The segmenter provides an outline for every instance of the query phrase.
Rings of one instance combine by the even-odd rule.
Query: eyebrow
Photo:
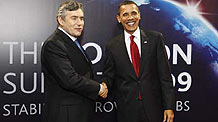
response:
[[[123,15],[126,14],[131,13],[135,12],[133,13],[140,13],[136,10],[134,10],[130,12],[124,12]]]
[[[73,15],[70,17],[85,17],[83,16],[77,16]]]

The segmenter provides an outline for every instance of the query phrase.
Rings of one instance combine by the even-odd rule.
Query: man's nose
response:
[[[134,18],[131,14],[130,16],[129,14],[128,19],[134,19]]]
[[[77,24],[79,25],[83,25],[84,24],[84,20],[79,18],[78,17]]]

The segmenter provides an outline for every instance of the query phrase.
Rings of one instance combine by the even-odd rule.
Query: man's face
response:
[[[133,34],[136,30],[138,28],[140,17],[140,13],[137,6],[133,4],[129,4],[127,5],[122,5],[120,8],[120,15],[117,15],[117,18],[118,22],[122,24],[124,28],[129,34]]]
[[[62,28],[69,34],[74,37],[76,37],[80,36],[83,30],[84,26],[84,14],[82,10],[80,9],[73,11],[66,11],[65,15],[66,13],[65,19],[62,19],[59,15],[58,20],[61,28]]]

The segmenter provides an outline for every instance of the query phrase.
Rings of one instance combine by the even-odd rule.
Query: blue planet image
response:
[[[199,15],[192,11],[189,10],[191,9],[187,6],[182,5],[173,1],[167,0],[135,0],[135,1],[141,8],[145,7],[143,11],[141,11],[143,15],[141,16],[146,16],[142,20],[142,21],[147,19],[145,18],[150,18],[151,15],[155,15],[159,17],[159,19],[154,18],[160,22],[152,21],[153,20],[148,21],[154,23],[150,25],[155,25],[155,23],[158,25],[162,22],[161,27],[156,26],[150,27],[148,28],[158,30],[159,30],[163,32],[169,32],[172,34],[167,34],[165,35],[169,35],[176,34],[174,35],[178,38],[175,38],[173,40],[178,39],[179,35],[183,34],[181,38],[186,38],[183,40],[175,40],[178,41],[192,41],[187,43],[192,43],[196,46],[198,50],[201,50],[206,49],[208,54],[209,55],[205,54],[205,60],[210,59],[210,62],[207,62],[210,64],[211,68],[215,73],[217,76],[218,74],[218,33],[216,29],[211,25],[200,15]],[[166,40],[172,40],[172,37],[166,38]],[[147,28],[146,25],[143,27]],[[163,25],[166,24],[165,26]]]

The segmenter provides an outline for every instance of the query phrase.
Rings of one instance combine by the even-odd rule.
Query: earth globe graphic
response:
[[[174,41],[186,43],[192,43],[198,51],[199,50],[204,50],[204,53],[201,55],[204,55],[204,60],[208,60],[208,64],[215,73],[217,76],[218,74],[218,32],[203,18],[199,15],[196,15],[196,13],[192,13],[192,11],[189,11],[188,7],[172,1],[166,0],[135,0],[135,1],[140,7],[142,15],[142,22],[140,23],[145,23],[145,25],[141,24],[142,27],[147,29],[151,29],[158,30],[164,33],[166,33],[166,40],[170,41]]]
[[[180,122],[180,118],[183,121],[196,121],[200,122],[218,119],[216,114],[218,110],[218,106],[213,107],[218,103],[218,94],[217,96],[218,88],[218,33],[216,29],[200,15],[196,14],[189,10],[187,6],[183,5],[171,0],[132,0],[137,3],[139,7],[141,16],[140,24],[140,28],[144,30],[155,30],[161,32],[164,36],[166,45],[169,47],[170,54],[169,61],[171,65],[172,72],[176,79],[178,75],[182,72],[187,72],[191,75],[192,81],[191,87],[188,91],[184,92],[178,92],[178,88],[182,88],[186,86],[177,83],[175,84],[176,92],[176,100],[188,101],[189,111],[176,111],[180,113],[176,118],[175,117],[176,121]],[[105,40],[109,40],[113,35],[118,34],[117,29],[112,29],[117,23],[116,16],[117,8],[118,4],[122,2],[122,0],[103,0],[95,0],[96,4],[101,3],[107,4],[103,10],[111,13],[112,14],[107,14],[99,20],[95,18],[95,23],[92,15],[86,19],[90,21],[86,24],[85,34],[85,40],[89,40],[89,38],[100,41]],[[191,64],[187,64],[182,58],[181,56],[178,56],[178,61],[176,64],[172,64],[173,60],[172,52],[175,44],[179,45],[179,46],[183,51],[186,55],[187,48],[187,44],[192,46],[191,55]],[[95,34],[86,31],[91,28],[94,32],[98,33],[99,37],[94,37]],[[103,14],[95,11],[92,13],[88,11],[87,15],[91,13],[93,15],[94,12],[98,14]],[[91,5],[91,1],[87,6],[87,7]],[[208,112],[207,116],[203,115]],[[208,116],[210,117],[208,120]]]

